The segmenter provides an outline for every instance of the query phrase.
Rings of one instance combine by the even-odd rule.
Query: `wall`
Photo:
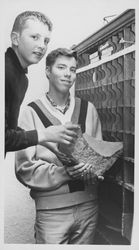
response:
[[[14,153],[9,153],[6,158],[4,168],[4,233],[5,231],[4,238],[4,242],[7,243],[13,244],[18,243],[23,244],[30,243],[34,243],[34,226],[35,214],[34,203],[32,199],[30,198],[28,189],[18,182],[15,176],[14,169]]]

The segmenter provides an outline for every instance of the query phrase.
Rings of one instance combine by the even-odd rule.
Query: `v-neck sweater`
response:
[[[97,199],[97,184],[87,186],[89,185],[82,184],[79,180],[73,181],[66,172],[66,168],[52,151],[49,148],[38,145],[23,150],[16,153],[16,175],[19,181],[24,185],[31,189],[31,196],[35,201],[36,209],[48,209],[69,206],[82,203],[91,200]],[[35,103],[40,107],[45,117],[49,120],[52,125],[56,125],[71,121],[74,123],[79,123],[83,129],[86,133],[93,136],[98,139],[102,139],[101,124],[96,110],[93,104],[86,102],[86,109],[84,109],[83,103],[80,98],[71,98],[69,109],[63,114],[52,106],[45,96],[35,101]],[[24,111],[21,118],[20,123],[25,129],[41,129],[46,127],[36,112],[31,106],[27,106]]]

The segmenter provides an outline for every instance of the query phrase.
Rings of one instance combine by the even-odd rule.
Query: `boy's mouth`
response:
[[[61,81],[69,84],[70,82],[71,84],[71,80],[61,79]]]
[[[43,53],[39,52],[32,52],[39,57],[42,57],[43,55]]]

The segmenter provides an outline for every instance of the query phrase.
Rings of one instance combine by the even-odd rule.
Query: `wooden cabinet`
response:
[[[135,9],[129,9],[120,15],[89,37],[74,47],[77,52],[79,60],[77,72],[77,78],[75,90],[76,95],[94,103],[97,109],[102,125],[103,139],[109,141],[123,141],[124,145],[124,150],[123,157],[117,161],[110,171],[107,172],[105,176],[105,180],[99,184],[99,189],[100,211],[99,220],[96,237],[96,244],[131,244],[134,204],[134,146],[135,92]]]

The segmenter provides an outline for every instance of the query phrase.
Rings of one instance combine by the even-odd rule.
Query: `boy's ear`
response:
[[[45,70],[46,76],[49,80],[50,71],[50,67],[48,65]]]
[[[18,46],[19,40],[19,33],[15,32],[12,32],[11,35],[11,40],[13,45]]]

